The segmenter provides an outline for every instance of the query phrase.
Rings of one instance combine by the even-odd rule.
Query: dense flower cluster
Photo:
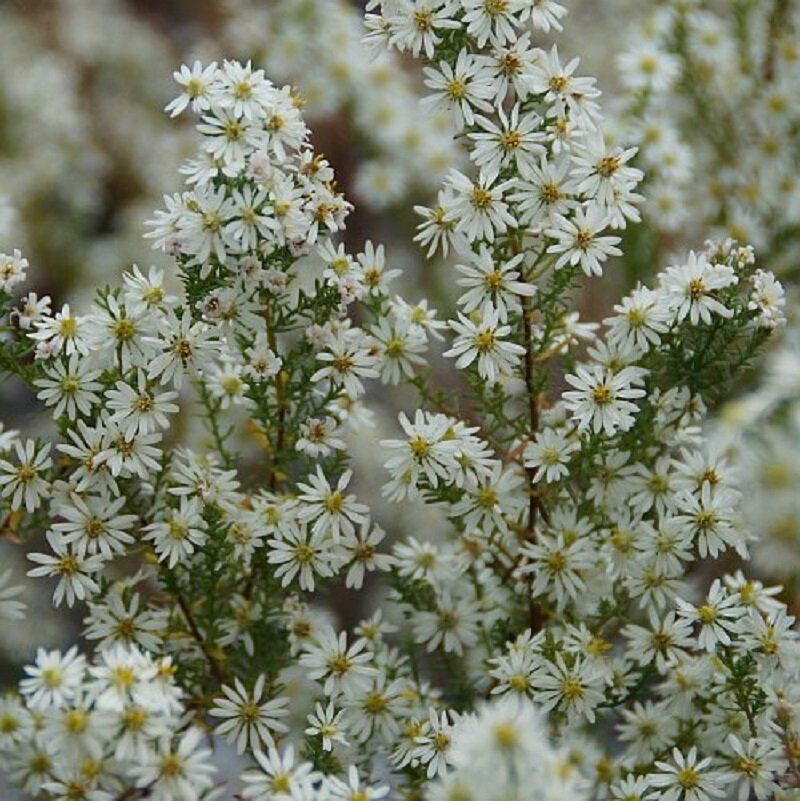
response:
[[[258,675],[249,691],[239,681],[219,685],[220,702],[210,713],[225,718],[217,730],[252,748],[272,741],[272,733],[284,731],[287,698],[276,696],[276,677],[289,655],[287,632],[297,608],[286,589],[314,591],[315,583],[341,574],[349,587],[360,588],[367,572],[388,568],[392,558],[377,551],[384,532],[370,522],[366,508],[347,493],[348,471],[331,484],[324,473],[342,464],[342,428],[361,424],[359,400],[368,377],[396,382],[427,347],[427,326],[410,305],[385,291],[395,272],[386,269],[383,248],[369,245],[354,259],[330,243],[329,234],[340,229],[350,206],[334,188],[332,169],[307,143],[307,131],[290,90],[277,88],[249,66],[229,61],[222,65],[186,67],[175,75],[185,90],[169,107],[174,114],[190,106],[201,115],[202,148],[184,169],[191,189],[168,197],[148,227],[156,245],[177,258],[185,296],[169,294],[162,271],[132,269],[121,288],[102,291],[85,315],[65,307],[53,313],[48,299],[29,294],[8,315],[19,333],[6,356],[21,365],[34,345],[34,358],[23,374],[59,425],[63,440],[55,444],[3,433],[0,489],[11,513],[26,512],[29,531],[46,521],[48,552],[30,554],[33,575],[55,577],[54,604],[89,603],[86,637],[105,649],[124,644],[179,655],[181,667],[203,661],[205,668],[188,669],[193,692],[224,678],[238,658],[247,665],[256,651],[268,653],[272,668]],[[230,420],[239,409],[263,444],[268,464],[260,488],[243,491],[229,448]],[[213,443],[212,451],[169,450],[164,440],[189,384],[193,385]],[[116,561],[146,548],[152,565],[130,582],[114,582]],[[7,293],[24,279],[26,261],[17,253],[5,258],[3,291]],[[244,736],[235,722],[237,698],[262,710]],[[351,323],[345,312],[358,299],[377,323],[365,330]],[[178,604],[171,612],[151,597],[153,581]],[[105,788],[113,778],[99,769],[87,777],[92,788]],[[5,589],[3,612],[19,614],[13,591]],[[289,490],[285,485],[293,474],[307,475]],[[404,339],[413,341],[413,354],[405,355]],[[263,610],[273,610],[265,629]],[[194,584],[202,573],[205,590]]]
[[[797,148],[797,107],[790,101],[799,78],[796,42],[799,17],[792,3],[753,2],[730,9],[703,2],[670,2],[649,15],[629,51],[619,56],[620,75],[629,92],[620,107],[618,136],[623,140],[642,141],[641,163],[647,170],[648,224],[657,230],[648,244],[661,252],[683,239],[713,230],[755,243],[761,262],[777,272],[788,283],[796,281],[798,213]],[[763,540],[752,556],[760,576],[785,583],[790,598],[797,593],[790,580],[798,536],[795,511],[797,481],[793,455],[797,435],[789,402],[793,380],[789,345],[771,363],[779,372],[769,369],[761,387],[722,410],[714,425],[718,438],[716,446],[753,479],[750,500],[743,511],[748,526]],[[766,297],[770,305],[784,305],[783,294],[772,276],[757,277],[753,304]],[[693,177],[699,173],[713,175],[715,180],[698,185]]]
[[[0,766],[30,793],[70,801],[207,801],[229,794],[252,801],[586,798],[698,801],[723,797],[764,800],[797,785],[800,652],[793,620],[778,594],[732,566],[748,558],[754,539],[742,521],[740,473],[702,433],[704,409],[727,391],[783,320],[783,287],[757,264],[753,249],[730,239],[707,244],[628,293],[601,324],[579,320],[573,291],[621,252],[621,231],[639,219],[635,150],[606,145],[595,80],[577,75],[578,62],[531,43],[562,25],[566,9],[554,0],[369,0],[366,40],[425,59],[426,105],[451,113],[471,165],[447,173],[435,208],[422,207],[418,241],[428,253],[453,253],[457,303],[450,321],[393,293],[384,247],[368,242],[353,255],[337,239],[351,210],[326,159],[312,149],[296,95],[247,62],[185,65],[174,75],[182,90],[166,109],[198,115],[199,151],[181,168],[187,182],[149,221],[147,237],[173,260],[182,290],[171,290],[162,270],[131,268],[121,286],[102,288],[85,313],[20,291],[28,264],[20,251],[1,257],[2,369],[26,382],[56,424],[36,437],[0,430],[0,491],[5,519],[33,562],[29,575],[53,579],[53,604],[84,608],[84,651],[40,651],[14,694],[0,702]],[[419,407],[398,417],[403,432],[384,440],[387,502],[424,505],[447,520],[444,535],[385,531],[354,487],[346,445],[372,421],[363,401],[372,382],[414,389]],[[340,626],[324,601],[336,590],[362,588],[382,583],[379,605],[353,626]],[[427,364],[428,352],[439,341],[455,369],[456,390],[440,388]],[[219,753],[224,740],[243,762],[238,784],[223,785]],[[1,574],[0,616],[24,615],[13,579]],[[187,409],[204,425],[186,439],[176,432]]]
[[[504,699],[483,705],[476,713],[464,715],[453,728],[449,759],[452,768],[431,786],[430,797],[436,801],[454,799],[496,801],[519,798],[534,799],[582,799],[587,797],[586,787],[574,765],[567,750],[554,748],[544,735],[544,723],[530,701]]]
[[[770,268],[794,271],[796,233],[800,224],[800,183],[797,178],[798,156],[796,137],[798,110],[794,99],[800,79],[800,61],[797,50],[798,10],[794,3],[757,0],[733,9],[699,1],[671,0],[653,11],[618,59],[620,77],[630,94],[619,119],[622,138],[642,143],[641,162],[647,173],[648,221],[667,242],[679,232],[683,236],[732,236],[755,245],[768,258]],[[696,182],[697,174],[713,176],[713,180]]]
[[[418,114],[419,88],[397,59],[382,48],[371,52],[362,46],[362,19],[357,8],[343,0],[281,0],[265,3],[248,0],[234,0],[227,4],[226,39],[235,52],[249,54],[275,80],[302,86],[306,117],[313,122],[332,117],[338,126],[346,113],[346,126],[360,139],[352,184],[359,203],[378,209],[399,204],[414,191],[434,192],[444,171],[459,158],[447,114]]]
[[[144,789],[157,800],[190,797],[212,785],[210,751],[202,745],[202,731],[192,726],[177,734],[184,711],[182,693],[174,681],[175,666],[169,657],[155,658],[133,646],[116,645],[100,652],[91,664],[74,647],[65,652],[39,650],[35,664],[26,668],[26,677],[20,682],[21,699],[7,698],[0,700],[0,720],[3,724],[0,750],[7,758],[8,775],[34,797],[44,793],[53,798],[110,799],[130,785]],[[97,789],[97,774],[103,776],[102,790]]]

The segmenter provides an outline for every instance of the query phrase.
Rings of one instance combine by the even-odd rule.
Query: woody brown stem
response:
[[[284,446],[285,436],[285,419],[286,411],[284,377],[283,371],[279,370],[275,377],[275,386],[277,413],[277,430],[273,446],[272,461],[269,477],[270,490],[275,491],[279,482],[278,471],[278,462],[279,456]],[[265,325],[268,343],[270,348],[276,356],[278,355],[276,338],[270,312],[269,305],[265,303],[264,310]]]
[[[227,680],[225,672],[220,666],[218,661],[210,651],[206,642],[196,622],[189,606],[179,591],[175,591],[174,595],[183,614],[190,632],[192,636],[199,646],[209,665],[209,669],[216,680],[221,684],[225,684]]]
[[[152,782],[144,787],[130,787],[120,793],[113,801],[132,801],[135,799],[143,799],[150,796],[156,782]]]
[[[532,439],[539,426],[539,413],[534,382],[534,356],[532,350],[532,333],[530,301],[526,296],[523,303],[523,331],[525,351],[524,370],[528,401],[529,427],[529,439]],[[538,509],[538,501],[535,491],[535,469],[526,467],[529,483],[529,540],[533,540],[535,531],[536,517]]]
[[[523,344],[525,349],[524,364],[524,378],[527,397],[529,424],[527,440],[533,440],[540,424],[539,416],[538,395],[535,384],[535,370],[536,360],[533,350],[533,313],[530,296],[525,296],[522,300]],[[536,531],[537,515],[542,506],[538,495],[535,477],[535,468],[526,468],[529,498],[528,507],[529,512],[528,527],[525,539],[529,542],[536,542]],[[543,626],[544,614],[540,606],[530,597],[528,611],[529,625],[532,632],[538,631]],[[522,252],[522,242],[515,238],[512,242],[512,249],[514,253]],[[519,563],[519,557],[509,570],[509,578]]]

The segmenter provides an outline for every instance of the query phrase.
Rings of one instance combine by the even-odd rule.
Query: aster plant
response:
[[[532,43],[561,25],[566,10],[554,0],[389,0],[367,4],[367,39],[423,58],[430,105],[451,110],[472,167],[448,173],[435,208],[422,208],[418,240],[429,256],[444,251],[460,294],[449,321],[392,293],[383,248],[369,243],[355,256],[335,240],[350,209],[326,160],[311,148],[296,96],[248,64],[197,65],[177,73],[184,92],[168,109],[199,114],[200,149],[184,170],[189,188],[165,199],[147,234],[174,259],[179,291],[158,271],[131,270],[118,288],[102,288],[86,313],[10,294],[26,272],[21,253],[5,258],[3,369],[27,382],[56,420],[52,434],[1,433],[0,488],[8,527],[29,551],[33,575],[54,578],[54,605],[85,605],[84,642],[64,652],[41,649],[14,694],[0,701],[0,759],[9,776],[34,798],[188,801],[203,799],[649,799],[772,798],[797,786],[796,631],[778,592],[733,569],[756,548],[737,511],[743,493],[738,474],[703,438],[703,409],[730,388],[782,319],[772,275],[759,270],[753,248],[730,241],[709,243],[622,299],[602,325],[578,318],[576,290],[602,278],[627,226],[639,219],[635,150],[606,146],[595,82],[577,74],[578,63]],[[369,437],[365,393],[377,383],[414,389],[417,405],[400,414],[397,436],[380,442],[386,461],[385,499],[425,505],[448,520],[447,537],[398,531],[393,543],[356,493],[346,444],[354,429]],[[377,604],[362,592],[365,618],[352,628],[338,628],[325,604],[341,586],[361,591],[369,574],[384,589]],[[426,356],[437,340],[455,368],[455,390],[439,385]],[[239,784],[219,779],[223,740],[242,760]],[[6,575],[0,585],[0,614],[25,614]],[[180,435],[177,413],[183,405],[205,426]]]

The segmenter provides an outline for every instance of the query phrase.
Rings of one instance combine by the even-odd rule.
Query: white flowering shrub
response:
[[[792,288],[797,279],[798,184],[797,179],[798,141],[797,106],[791,100],[800,79],[797,45],[798,5],[786,2],[757,2],[722,4],[700,2],[667,2],[648,10],[640,30],[626,41],[626,50],[617,57],[620,77],[626,89],[617,108],[617,139],[643,142],[636,164],[646,170],[644,216],[645,220],[623,269],[630,275],[641,275],[671,250],[705,232],[751,242],[757,248],[760,264],[774,270],[789,288],[788,316],[796,318],[796,302]],[[753,568],[760,577],[782,584],[789,604],[796,602],[796,554],[800,538],[796,510],[798,481],[796,412],[789,400],[795,395],[792,357],[794,334],[766,369],[750,378],[751,391],[745,400],[737,398],[718,411],[714,427],[715,446],[749,478],[752,490],[743,512],[746,524],[762,541],[753,554]],[[782,287],[771,276],[761,283],[760,292],[775,308],[785,306]],[[714,176],[711,181],[696,182],[697,174]]]
[[[553,0],[389,0],[368,3],[366,40],[425,59],[426,105],[451,112],[471,166],[448,172],[434,209],[421,207],[418,240],[426,254],[449,253],[458,302],[445,322],[425,300],[411,303],[395,293],[383,246],[368,242],[354,255],[336,240],[352,207],[337,190],[332,166],[312,148],[296,95],[247,63],[185,65],[176,75],[182,90],[167,111],[197,114],[198,150],[182,169],[187,183],[149,221],[147,236],[174,261],[181,291],[171,291],[162,270],[133,268],[80,312],[24,289],[27,261],[19,251],[1,258],[2,370],[28,385],[55,425],[0,433],[3,528],[27,552],[32,577],[50,581],[53,606],[82,609],[82,642],[66,651],[41,648],[14,692],[0,700],[0,769],[30,797],[94,801],[246,799],[639,799],[673,801],[783,797],[798,786],[798,636],[779,590],[748,578],[743,565],[757,545],[742,520],[743,479],[707,440],[702,427],[705,407],[727,394],[782,320],[780,287],[747,244],[709,243],[626,295],[601,324],[579,319],[575,289],[601,278],[627,227],[639,219],[641,171],[630,164],[637,151],[606,146],[595,81],[578,75],[578,61],[534,45],[564,22],[565,8]],[[385,500],[425,506],[448,521],[447,537],[390,529],[354,491],[347,441],[370,437],[369,388],[382,384],[414,390],[415,407],[400,413],[397,436],[375,443],[386,461]],[[0,616],[26,618],[13,574],[0,573]],[[358,591],[358,624],[338,625],[335,600],[347,590]],[[441,386],[428,363],[439,349],[455,368],[451,386]]]

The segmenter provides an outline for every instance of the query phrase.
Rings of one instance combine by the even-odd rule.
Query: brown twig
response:
[[[157,781],[154,781],[144,787],[130,787],[120,793],[113,801],[132,801],[136,798],[145,798],[151,795],[153,789]]]
[[[766,82],[773,82],[775,75],[775,66],[776,48],[777,40],[785,23],[785,19],[789,6],[788,0],[775,0],[772,12],[769,19],[768,39],[767,47],[765,49],[765,58],[763,72],[763,77]]]
[[[524,359],[524,377],[527,395],[529,424],[528,439],[533,440],[540,426],[538,395],[535,384],[535,375],[536,359],[533,349],[533,314],[530,297],[526,296],[522,299],[522,317],[525,354]],[[529,487],[529,512],[528,529],[525,536],[526,542],[536,542],[537,513],[542,509],[541,500],[538,495],[535,468],[526,468]],[[531,597],[529,601],[529,625],[532,632],[536,632],[542,627],[544,616],[542,609]],[[512,240],[512,248],[516,254],[522,251],[521,241]],[[516,569],[521,558],[521,554],[510,569],[508,574],[509,578]]]
[[[277,430],[274,445],[271,441],[268,433],[265,429],[264,434],[270,446],[271,454],[271,463],[268,478],[268,486],[273,493],[277,488],[280,480],[278,467],[281,452],[285,442],[285,422],[287,406],[285,396],[285,374],[281,368],[275,376],[275,389],[277,412]],[[268,303],[266,303],[263,310],[267,339],[269,347],[276,356],[278,355],[277,342]],[[251,569],[244,588],[243,595],[249,601],[254,588],[258,566],[254,565]]]
[[[523,331],[525,351],[524,371],[525,375],[525,381],[528,398],[529,428],[529,439],[533,437],[539,426],[539,413],[534,381],[534,357],[532,349],[532,331],[530,302],[526,297],[523,306]],[[535,484],[535,468],[526,468],[531,491],[529,495],[529,534],[528,539],[532,541],[535,535],[536,516],[539,504],[534,490]]]
[[[275,491],[278,484],[278,460],[284,445],[285,435],[285,424],[286,404],[284,396],[285,385],[284,387],[285,377],[282,369],[275,376],[275,387],[277,411],[277,431],[272,456],[272,462],[269,477],[270,490]],[[264,307],[264,316],[268,345],[275,355],[278,355],[277,342],[268,302]]]
[[[515,461],[522,453],[531,440],[526,437],[521,440],[514,448],[507,452],[502,456],[502,460],[505,462]]]
[[[180,593],[175,591],[175,597],[187,623],[190,633],[197,643],[209,664],[209,667],[214,678],[221,684],[227,683],[227,676],[215,656],[211,653],[203,636],[186,601]]]

